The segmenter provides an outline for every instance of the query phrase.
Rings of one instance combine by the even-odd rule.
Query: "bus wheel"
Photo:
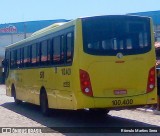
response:
[[[44,116],[48,116],[49,114],[48,101],[46,91],[42,91],[40,95],[40,103],[41,111]]]
[[[15,104],[17,104],[17,105],[22,103],[22,101],[17,99],[16,95],[16,91],[14,85],[12,85],[12,95],[14,98]]]

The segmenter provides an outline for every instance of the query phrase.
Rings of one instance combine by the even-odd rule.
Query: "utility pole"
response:
[[[26,39],[26,28],[27,30],[26,26],[27,28],[25,21],[24,23],[24,39]]]

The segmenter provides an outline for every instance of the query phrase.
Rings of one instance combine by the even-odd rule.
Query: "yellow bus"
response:
[[[146,17],[123,15],[109,15],[105,16],[98,16],[79,18],[63,24],[55,25],[50,26],[35,33],[30,37],[21,41],[6,47],[5,55],[5,59],[3,62],[5,69],[6,93],[8,96],[12,96],[17,104],[23,101],[38,105],[40,105],[43,114],[47,115],[49,109],[65,109],[72,110],[89,109],[90,112],[95,113],[105,113],[112,109],[123,109],[133,107],[138,107],[157,103],[157,92],[155,66],[155,54],[153,30],[152,25],[152,21],[150,18]]]

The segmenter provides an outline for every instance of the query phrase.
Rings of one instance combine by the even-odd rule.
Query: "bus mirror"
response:
[[[2,60],[2,65],[4,68],[5,64],[5,60]]]
[[[4,67],[7,66],[7,60],[5,58],[2,62],[2,66]]]

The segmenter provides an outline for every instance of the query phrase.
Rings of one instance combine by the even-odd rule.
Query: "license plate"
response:
[[[133,103],[133,99],[126,99],[120,100],[116,99],[118,100],[113,100],[112,103],[113,106],[126,106],[134,104]]]
[[[117,95],[122,95],[127,94],[127,90],[114,90],[114,94]]]

